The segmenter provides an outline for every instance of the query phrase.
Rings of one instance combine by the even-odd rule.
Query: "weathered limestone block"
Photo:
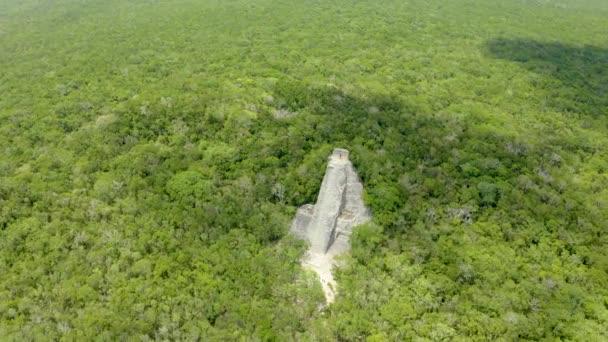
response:
[[[292,223],[291,231],[296,235],[310,242],[310,248],[303,261],[304,266],[313,270],[319,275],[328,303],[332,302],[335,294],[335,283],[331,270],[334,263],[334,257],[351,249],[349,240],[353,227],[364,223],[369,220],[371,216],[368,208],[365,207],[362,196],[363,187],[349,159],[349,152],[344,149],[336,148],[328,159],[327,169],[321,186],[316,205],[307,204],[299,208]]]
[[[314,209],[314,205],[310,204],[307,204],[302,206],[297,210],[295,219],[293,220],[291,230],[295,235],[303,239],[307,239],[307,228],[311,221]]]

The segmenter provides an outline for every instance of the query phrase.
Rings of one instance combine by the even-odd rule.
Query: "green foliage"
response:
[[[498,189],[496,185],[492,183],[484,182],[483,181],[477,184],[477,188],[479,192],[480,198],[480,205],[485,206],[495,206],[497,202],[499,195]]]
[[[605,0],[514,1],[268,1],[74,1],[7,1],[0,2],[0,265],[0,336],[5,340],[158,340],[251,341],[556,340],[608,340],[608,263],[606,230],[608,199],[608,126],[606,6]],[[365,197],[375,220],[353,231],[352,252],[336,272],[339,294],[335,303],[323,311],[321,285],[299,266],[305,244],[286,234],[297,205],[315,201],[329,152],[337,146],[348,148],[365,186]]]
[[[353,233],[351,238],[352,250],[352,256],[358,261],[363,264],[366,264],[370,262],[373,256],[377,254],[383,240],[383,232],[382,227],[374,224],[366,224],[356,228]]]
[[[205,198],[213,189],[211,181],[204,178],[203,175],[195,171],[182,171],[171,178],[167,184],[167,192],[173,200],[184,205],[195,207],[198,199]]]

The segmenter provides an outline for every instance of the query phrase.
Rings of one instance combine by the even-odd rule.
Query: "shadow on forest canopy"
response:
[[[548,103],[556,110],[564,112],[570,112],[586,114],[597,117],[608,113],[608,49],[592,46],[575,46],[554,42],[542,42],[524,39],[509,39],[499,38],[486,42],[487,53],[495,58],[519,62],[529,70],[536,73],[553,77],[559,82],[549,82],[543,86],[548,92]]]
[[[486,166],[488,158],[477,158],[473,156],[492,156],[506,169],[517,168],[517,172],[507,173],[513,177],[523,171],[522,159],[502,147],[514,144],[511,138],[486,132],[469,131],[467,124],[458,118],[427,113],[425,106],[405,101],[395,96],[372,93],[353,95],[334,87],[310,84],[296,80],[282,79],[275,85],[273,96],[276,108],[299,114],[286,119],[276,120],[261,120],[251,129],[252,139],[266,134],[275,137],[262,147],[249,144],[241,153],[248,158],[247,163],[255,166],[255,173],[269,173],[264,168],[284,167],[286,173],[279,181],[286,186],[286,201],[295,206],[315,200],[325,168],[325,159],[331,148],[318,155],[314,152],[321,146],[348,148],[352,152],[351,157],[365,185],[367,200],[374,214],[375,221],[383,226],[386,233],[403,232],[416,223],[433,206],[459,203],[483,209],[497,206],[502,196],[493,177],[502,177],[499,170]],[[453,150],[467,150],[473,147],[476,152],[470,156],[463,155],[454,159]],[[269,152],[276,161],[276,165],[267,162]],[[532,163],[526,172],[531,173],[536,164]],[[476,170],[472,176],[467,173],[470,168]]]

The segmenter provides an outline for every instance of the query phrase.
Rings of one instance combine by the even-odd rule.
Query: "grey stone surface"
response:
[[[308,204],[299,208],[292,223],[291,230],[294,234],[310,242],[310,249],[301,261],[305,267],[314,271],[319,275],[328,303],[333,301],[335,294],[335,283],[332,272],[336,256],[350,249],[350,237],[353,227],[364,223],[371,218],[369,209],[365,207],[362,196],[363,187],[353,166],[349,159],[349,151],[344,149],[336,148],[328,159],[327,170],[315,205]]]

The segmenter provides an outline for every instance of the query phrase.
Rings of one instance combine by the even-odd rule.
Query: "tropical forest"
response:
[[[0,0],[0,341],[608,341],[608,0]],[[351,229],[350,248],[332,267],[336,296],[328,303],[318,275],[302,265],[310,242],[289,232],[299,207],[317,201],[332,150],[347,149],[363,188],[362,197],[371,219]]]

